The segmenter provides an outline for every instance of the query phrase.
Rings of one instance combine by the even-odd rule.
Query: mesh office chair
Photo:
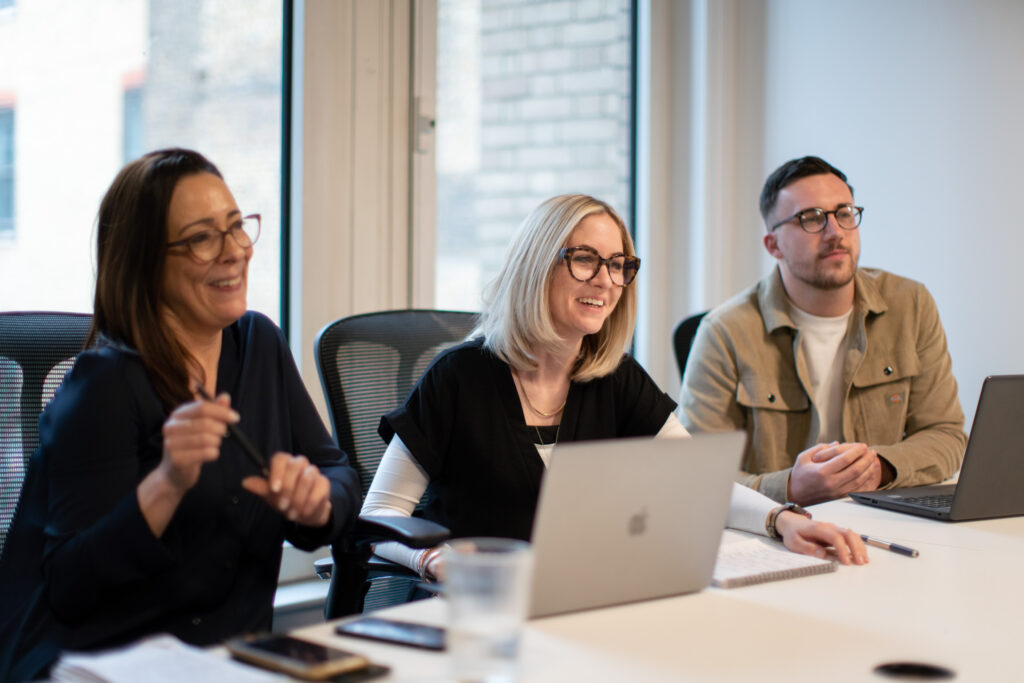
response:
[[[78,352],[83,348],[93,318],[88,314],[50,312],[0,312],[0,556],[2,556],[7,533],[15,511],[30,457],[39,444],[38,423],[39,415],[52,397]]]
[[[708,311],[704,311],[690,316],[682,320],[677,326],[673,335],[673,340],[674,350],[681,379],[684,374],[687,361],[695,336],[697,330],[701,321]]]
[[[349,456],[360,477],[364,493],[368,490],[386,446],[377,433],[380,417],[399,405],[436,355],[443,350],[463,340],[475,326],[477,317],[474,313],[424,310],[397,310],[350,316],[329,324],[319,334],[315,343],[316,362],[327,401],[333,432],[337,443]],[[331,592],[325,614],[329,618],[408,601],[419,577],[406,568],[372,556],[367,546],[341,560],[335,548]],[[353,594],[366,596],[361,606],[340,607],[335,603]],[[406,544],[414,547],[432,547],[448,536],[444,529],[444,536]],[[322,576],[330,571],[321,560],[317,570]],[[436,529],[444,528],[414,517],[411,521],[429,524]],[[359,582],[343,589],[340,585],[343,581]],[[353,574],[341,577],[342,570]]]

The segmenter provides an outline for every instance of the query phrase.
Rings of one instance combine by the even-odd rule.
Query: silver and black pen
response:
[[[918,550],[872,537],[862,534],[859,536],[866,544],[910,557],[918,557],[919,553]]]

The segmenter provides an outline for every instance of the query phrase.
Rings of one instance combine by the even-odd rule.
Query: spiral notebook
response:
[[[790,552],[776,542],[758,538],[750,538],[734,542],[725,542],[720,546],[712,579],[712,586],[723,588],[733,588],[836,571],[837,566],[836,561]]]

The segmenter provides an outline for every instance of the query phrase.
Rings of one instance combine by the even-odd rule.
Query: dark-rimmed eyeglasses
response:
[[[623,287],[630,284],[635,278],[641,263],[639,258],[620,254],[614,255],[606,259],[601,257],[596,250],[587,246],[563,247],[559,252],[559,259],[566,261],[570,275],[575,279],[582,282],[588,282],[597,276],[602,265],[606,267],[612,283],[617,286]]]
[[[825,229],[829,215],[833,215],[839,227],[848,231],[858,229],[864,208],[851,205],[843,205],[832,211],[826,211],[820,208],[811,208],[800,211],[782,220],[770,227],[769,232],[773,231],[779,227],[795,218],[799,220],[799,225],[805,232],[813,234],[821,232]]]
[[[201,230],[183,239],[167,243],[168,247],[186,246],[194,259],[200,263],[209,263],[219,258],[223,251],[225,238],[229,233],[236,243],[243,248],[248,248],[255,244],[259,237],[261,228],[261,214],[251,214],[234,220],[227,230],[223,231],[218,229],[212,228]]]

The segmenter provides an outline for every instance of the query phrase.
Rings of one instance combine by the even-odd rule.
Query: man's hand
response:
[[[882,463],[876,451],[861,443],[844,443],[835,442],[828,444],[818,444],[799,454],[790,473],[788,488],[788,499],[802,505],[808,505],[842,497],[851,492],[877,489],[882,483]]]

